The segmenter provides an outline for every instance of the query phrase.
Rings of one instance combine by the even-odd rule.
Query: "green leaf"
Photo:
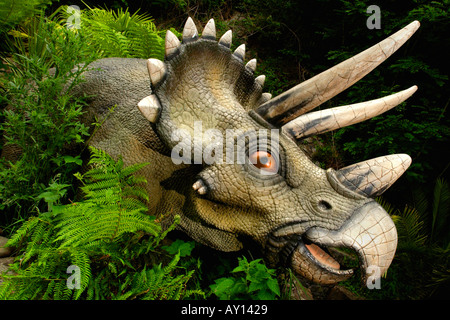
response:
[[[247,257],[243,257],[238,259],[239,265],[232,270],[231,273],[244,272],[246,272],[248,270],[249,266],[249,264],[246,258]]]
[[[59,200],[60,199],[60,195],[53,192],[43,192],[45,193],[41,193],[38,197],[40,199],[44,199],[44,201],[48,203],[51,202],[55,202]]]
[[[276,279],[275,279],[272,278],[267,280],[267,286],[275,295],[280,296],[280,290],[278,282]]]
[[[186,242],[180,239],[178,239],[169,246],[162,246],[162,249],[173,255],[179,253],[181,258],[182,257],[190,256],[192,251],[193,250],[195,246],[195,242],[193,241]]]
[[[255,292],[253,291],[261,290],[265,288],[265,284],[261,282],[257,281],[252,281],[249,286],[248,291],[249,292]]]
[[[273,300],[275,298],[274,294],[267,291],[260,291],[257,295],[257,299],[260,300]]]
[[[81,166],[82,164],[82,158],[81,160],[80,156],[73,157],[71,156],[64,156],[62,157],[63,159],[65,164],[74,163]]]
[[[211,290],[215,293],[214,294],[220,298],[229,299],[230,295],[229,293],[231,289],[235,284],[235,280],[232,278],[220,278],[216,280],[215,279],[215,284],[211,285],[210,286]]]

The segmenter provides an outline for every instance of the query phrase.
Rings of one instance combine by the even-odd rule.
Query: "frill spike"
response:
[[[265,82],[266,77],[265,75],[261,75],[255,78],[255,82],[259,84],[262,88],[263,87]]]
[[[234,55],[240,59],[240,60],[244,61],[245,57],[245,44],[240,45],[236,50],[235,49]]]
[[[255,59],[251,59],[246,65],[246,67],[252,71],[253,72],[255,72],[257,63],[257,60]]]
[[[216,40],[216,32],[215,23],[214,19],[210,19],[206,25],[204,29],[202,34],[202,38],[213,40]]]
[[[157,85],[165,76],[167,71],[165,63],[157,59],[148,59],[147,62],[147,66],[149,73],[152,85]]]
[[[138,104],[138,108],[143,115],[147,119],[152,123],[156,123],[158,119],[160,113],[161,107],[157,97],[154,95],[150,95],[141,100]]]
[[[168,30],[166,34],[165,43],[165,54],[166,58],[170,58],[172,56],[177,54],[181,45],[180,41],[175,34]]]
[[[272,98],[272,94],[267,92],[263,93],[262,92],[262,96],[263,100],[267,101],[271,99]]]
[[[219,45],[220,44],[228,48],[230,48],[232,43],[232,32],[233,31],[229,30],[224,34],[223,34],[219,41]]]
[[[191,17],[189,17],[186,22],[183,31],[183,43],[186,43],[197,40],[198,38],[198,32],[194,22]]]
[[[272,94],[265,92],[266,93],[262,93],[260,99],[259,97],[258,105],[260,105],[266,102],[271,99],[272,95]]]

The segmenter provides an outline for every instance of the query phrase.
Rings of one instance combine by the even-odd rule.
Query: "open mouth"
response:
[[[325,284],[331,284],[348,279],[353,275],[354,270],[346,267],[336,255],[336,248],[347,248],[357,253],[363,282],[372,277],[375,269],[379,277],[386,272],[393,259],[397,244],[397,233],[394,223],[384,209],[374,202],[369,202],[356,210],[349,219],[343,222],[340,228],[334,230],[302,223],[286,225],[274,231],[268,241],[269,250],[273,254],[278,253],[282,257],[279,261],[288,264],[297,273],[314,282]]]
[[[328,270],[334,271],[341,270],[341,264],[337,260],[337,259],[333,258],[332,253],[330,253],[327,247],[322,248],[322,247],[303,237],[303,244],[306,248],[308,250],[307,255],[312,259],[319,265]]]
[[[280,232],[274,232],[271,237],[269,243],[274,254],[281,257],[281,262],[289,266],[298,274],[311,281],[326,284],[333,284],[348,279],[354,274],[354,270],[346,265],[350,261],[345,257],[349,257],[353,260],[357,260],[356,256],[343,253],[340,248],[321,244],[310,239],[305,231],[299,232],[300,226],[297,227],[296,233],[292,233],[293,229],[287,234],[280,236]],[[283,230],[279,230],[283,234]],[[352,266],[355,263],[351,262]]]
[[[313,281],[328,284],[334,283],[345,280],[352,276],[354,272],[354,270],[345,266],[342,257],[338,257],[336,254],[336,250],[333,248],[318,244],[313,242],[303,235],[291,255],[290,261],[293,268],[300,274]]]

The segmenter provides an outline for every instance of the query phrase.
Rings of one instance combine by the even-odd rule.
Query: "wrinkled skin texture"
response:
[[[75,89],[74,94],[93,95],[85,115],[85,123],[92,123],[95,117],[104,123],[91,138],[90,145],[104,150],[114,157],[122,156],[126,165],[144,162],[151,164],[138,172],[148,180],[146,187],[150,195],[149,215],[162,215],[168,224],[176,213],[182,217],[178,228],[200,242],[220,251],[236,251],[243,248],[242,238],[250,239],[259,245],[271,265],[286,264],[308,279],[325,284],[335,283],[351,276],[352,270],[340,270],[339,265],[320,246],[351,247],[360,255],[363,270],[374,264],[381,269],[381,275],[388,268],[395,252],[397,237],[392,220],[374,200],[349,187],[349,183],[333,170],[323,170],[314,164],[285,130],[275,128],[252,111],[264,102],[261,83],[255,80],[251,68],[245,66],[242,57],[232,54],[229,48],[211,39],[195,39],[187,41],[166,59],[161,79],[151,82],[146,60],[110,58],[91,63],[91,70],[85,73],[85,81]],[[172,137],[177,128],[194,135],[195,121],[201,121],[203,133],[209,129],[216,129],[225,136],[226,130],[234,130],[233,141],[251,131],[275,129],[265,141],[278,160],[275,174],[267,175],[264,170],[249,163],[218,163],[176,164],[172,161],[171,152],[180,142]],[[159,114],[154,124],[141,114],[136,105],[148,95],[157,97]],[[279,140],[279,149],[271,149],[276,132]],[[190,147],[205,150],[206,144],[195,145],[194,141]],[[227,153],[226,142],[222,141],[224,161]],[[246,157],[250,157],[253,151],[248,147]],[[362,178],[370,176],[368,172],[361,174]],[[107,111],[116,105],[114,112]]]

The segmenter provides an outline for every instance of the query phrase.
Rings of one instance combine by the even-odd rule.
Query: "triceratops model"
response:
[[[298,144],[298,140],[372,118],[398,105],[415,92],[416,86],[384,98],[305,114],[350,86],[367,74],[399,48],[419,28],[419,22],[414,22],[376,45],[273,98],[267,93],[263,93],[264,76],[254,77],[256,59],[244,64],[245,48],[243,44],[231,53],[232,31],[227,31],[217,43],[214,20],[208,21],[200,38],[193,20],[189,18],[185,25],[181,42],[172,32],[166,31],[165,62],[154,59],[109,58],[96,61],[85,74],[85,80],[74,93],[92,95],[86,121],[91,121],[94,117],[105,123],[91,136],[90,145],[105,151],[114,157],[122,156],[126,165],[148,161],[150,165],[138,172],[148,180],[147,189],[150,195],[149,214],[164,215],[168,221],[176,214],[182,216],[178,228],[197,241],[218,250],[230,252],[240,250],[249,239],[259,245],[271,265],[287,264],[297,273],[313,281],[324,284],[332,284],[350,277],[353,270],[343,270],[327,251],[326,247],[346,247],[354,249],[359,254],[364,278],[385,272],[393,259],[397,244],[396,228],[388,214],[373,199],[392,185],[410,165],[411,157],[403,154],[384,156],[345,167],[339,170],[323,170],[312,162]]]

